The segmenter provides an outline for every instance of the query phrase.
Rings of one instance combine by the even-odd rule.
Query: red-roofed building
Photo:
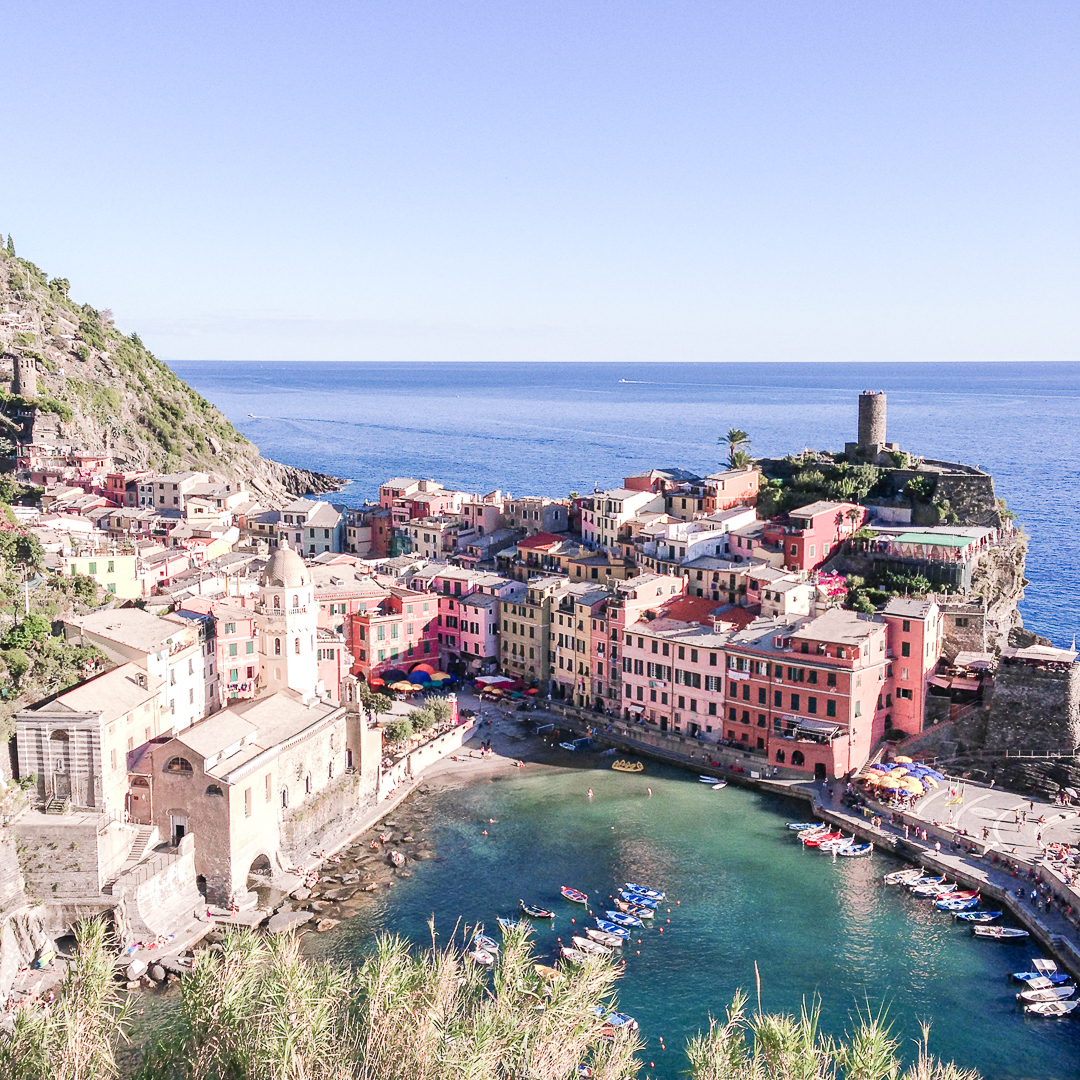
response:
[[[762,539],[782,550],[785,569],[801,571],[815,569],[826,561],[836,547],[860,529],[868,519],[868,512],[864,507],[848,502],[816,501],[765,523]]]

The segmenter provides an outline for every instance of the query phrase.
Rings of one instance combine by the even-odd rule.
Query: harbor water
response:
[[[457,925],[482,923],[497,939],[496,916],[515,916],[519,899],[552,908],[559,917],[535,925],[537,951],[546,955],[590,920],[585,910],[560,898],[563,884],[588,892],[592,911],[600,912],[619,883],[631,881],[663,889],[667,894],[653,926],[635,933],[625,952],[626,974],[618,985],[619,1005],[638,1019],[648,1044],[644,1056],[649,1076],[673,1080],[685,1069],[685,1040],[722,1012],[740,986],[755,999],[755,962],[761,975],[761,1003],[765,1010],[796,1012],[816,996],[822,1003],[825,1031],[840,1035],[858,1012],[885,1006],[909,1058],[922,1019],[932,1022],[931,1049],[939,1056],[979,1070],[986,1080],[1072,1080],[1080,1074],[1080,1022],[1026,1017],[1015,1001],[1014,971],[1027,969],[1039,950],[1031,944],[976,941],[962,924],[897,888],[882,885],[882,874],[901,865],[892,858],[834,859],[803,848],[784,824],[806,817],[806,803],[729,786],[715,792],[694,776],[651,763],[642,774],[613,773],[608,757],[592,756],[564,768],[531,771],[498,781],[414,796],[408,819],[427,823],[423,838],[433,840],[437,859],[408,863],[408,871],[365,912],[326,935],[308,935],[311,949],[345,960],[362,956],[380,929],[402,933],[419,945],[430,941],[427,920],[433,916],[440,941],[452,936]]]

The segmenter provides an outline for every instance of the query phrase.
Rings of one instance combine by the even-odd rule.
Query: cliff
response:
[[[111,312],[72,302],[66,279],[52,278],[10,250],[0,252],[0,381],[11,380],[11,394],[0,393],[0,458],[7,459],[9,472],[15,443],[29,440],[68,443],[89,449],[108,448],[118,469],[172,471],[195,468],[242,480],[267,503],[280,503],[297,494],[329,492],[341,485],[338,479],[269,461],[229,423],[225,416],[147,350],[136,333],[126,336],[113,326]]]

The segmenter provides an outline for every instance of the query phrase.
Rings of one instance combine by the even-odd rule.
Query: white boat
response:
[[[888,885],[900,885],[912,881],[922,876],[922,871],[918,868],[909,868],[891,872],[884,876],[884,883]]]
[[[1018,1001],[1032,1003],[1064,1000],[1072,997],[1076,988],[1071,985],[1056,986],[1045,978],[1029,980],[1028,989],[1018,993],[1016,997]]]
[[[626,882],[625,889],[632,892],[637,893],[650,899],[658,901],[664,899],[665,895],[663,891],[657,890],[638,884]]]
[[[864,843],[860,844],[851,844],[837,851],[838,856],[853,858],[872,856],[874,848],[873,843]]]
[[[818,847],[819,853],[826,854],[831,854],[838,850],[849,846],[853,844],[855,839],[854,834],[850,837],[841,836],[835,839],[823,841]]]
[[[726,788],[728,782],[725,780],[720,780],[712,784],[712,790],[716,791]]]
[[[585,963],[588,958],[588,954],[583,951],[563,945],[559,947],[561,957],[574,963]]]
[[[1077,1000],[1041,1002],[1024,1005],[1025,1012],[1046,1017],[1062,1017],[1074,1011],[1080,1004]]]
[[[584,932],[588,938],[602,945],[613,949],[622,947],[626,939],[614,934],[610,934],[598,929],[588,928]]]
[[[575,948],[586,953],[592,953],[596,955],[611,956],[613,951],[611,948],[593,940],[591,938],[574,935],[572,939]]]
[[[975,925],[972,930],[974,936],[982,938],[997,940],[1029,938],[1029,931],[1016,928],[995,926]]]
[[[474,937],[473,942],[475,947],[494,955],[499,952],[499,944],[492,938],[481,933],[477,933]]]
[[[494,955],[479,947],[475,947],[470,951],[465,954],[469,959],[482,966],[492,966],[494,963]]]
[[[943,894],[950,892],[955,888],[955,884],[937,883],[930,883],[922,885],[917,885],[911,889],[912,895],[925,899],[930,898],[936,899]]]

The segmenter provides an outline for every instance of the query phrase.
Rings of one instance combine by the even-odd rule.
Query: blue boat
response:
[[[619,925],[627,927],[643,927],[642,921],[635,916],[628,914],[610,910],[605,912],[606,917],[611,921]]]
[[[605,1021],[616,1027],[626,1027],[630,1030],[637,1030],[639,1025],[635,1019],[627,1014],[616,1012],[612,1012],[605,1017]]]
[[[955,912],[954,914],[956,919],[976,923],[990,923],[1002,915],[1002,911],[983,911],[979,912]]]
[[[501,930],[505,932],[509,930],[516,929],[519,925],[519,921],[517,920],[501,917],[497,917],[497,922]]]
[[[629,939],[631,935],[628,929],[624,927],[597,917],[595,920],[597,927],[604,932],[624,939]]]
[[[1069,982],[1070,977],[1064,973],[1056,972],[1044,974],[1036,971],[1020,972],[1012,974],[1013,979],[1018,981],[1027,982],[1040,978],[1045,978],[1055,985],[1060,985]]]
[[[974,897],[965,899],[946,899],[935,901],[935,907],[941,910],[951,912],[965,912],[977,906],[979,902],[979,897]]]
[[[787,823],[787,829],[794,831],[799,832],[819,827],[823,823],[817,822],[797,822],[793,823]]]
[[[657,908],[659,901],[648,897],[642,894],[629,891],[622,891],[619,895],[622,900],[639,906],[653,909]]]
[[[659,901],[663,899],[665,895],[663,891],[656,890],[640,885],[627,882],[624,887],[629,891],[645,897]]]

